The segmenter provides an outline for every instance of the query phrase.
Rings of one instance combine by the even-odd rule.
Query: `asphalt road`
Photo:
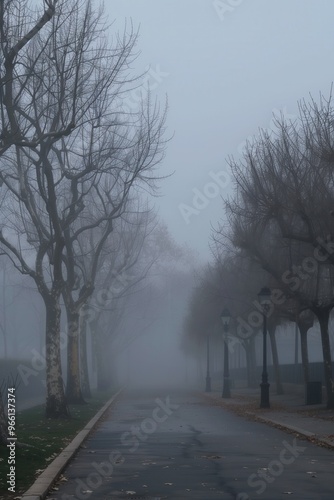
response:
[[[64,479],[47,498],[60,500],[129,499],[153,500],[166,499],[180,500],[253,499],[274,500],[290,498],[294,500],[334,500],[334,452],[314,445],[304,440],[298,440],[294,436],[260,423],[248,421],[227,411],[201,396],[156,391],[148,394],[126,393],[113,406],[64,473]]]

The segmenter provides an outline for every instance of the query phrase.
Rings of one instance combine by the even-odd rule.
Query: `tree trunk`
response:
[[[67,375],[66,394],[68,402],[74,404],[81,404],[85,403],[81,392],[80,373],[79,343],[79,313],[76,309],[66,306],[68,323],[68,338],[67,361]]]
[[[277,328],[269,325],[268,330],[269,335],[270,339],[272,356],[274,370],[276,387],[276,393],[279,394],[284,394],[283,386],[281,381],[280,370],[278,353],[276,339],[275,335],[276,329]]]
[[[258,384],[256,378],[256,364],[255,341],[255,337],[249,339],[249,341],[244,340],[243,345],[245,349],[246,356],[247,374],[247,386],[250,388],[255,388]]]
[[[203,346],[200,340],[198,341],[197,356],[197,370],[198,382],[202,382],[202,381],[204,378],[203,368],[202,364],[203,352]]]
[[[47,298],[44,297],[46,308],[46,386],[47,390],[46,407],[46,418],[70,417],[65,396],[62,373],[60,347],[60,315],[61,313],[58,295],[54,294],[49,294]]]
[[[91,391],[89,377],[88,363],[87,342],[87,323],[86,319],[81,317],[80,322],[80,364],[81,386],[82,394],[84,398],[91,398]]]
[[[99,338],[97,342],[98,353],[97,374],[97,386],[98,390],[106,390],[110,389],[111,385],[111,381],[110,360],[109,352],[101,338]]]
[[[309,326],[299,319],[297,322],[300,333],[301,345],[301,355],[303,371],[304,381],[305,387],[306,387],[309,381],[309,365],[308,348],[307,335],[309,328]]]
[[[327,409],[334,409],[334,394],[332,386],[332,366],[330,345],[328,327],[330,309],[317,309],[314,311],[319,321],[321,334],[323,354],[324,364],[324,369],[325,381],[327,397]]]
[[[103,337],[103,333],[100,328],[99,323],[96,318],[91,324],[91,331],[92,339],[94,339],[94,346],[96,362],[97,389],[103,391],[109,389],[111,384],[110,377],[111,379],[110,370],[110,361],[109,352],[107,348],[107,345]]]

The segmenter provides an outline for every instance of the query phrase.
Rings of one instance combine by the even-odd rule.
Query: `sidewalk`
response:
[[[204,393],[205,396],[211,399],[216,403],[242,416],[268,424],[300,435],[319,445],[334,449],[334,410],[327,410],[325,403],[318,405],[305,405],[304,394],[304,387],[290,384],[284,384],[285,395],[277,395],[275,391],[275,386],[273,383],[270,388],[270,409],[260,409],[260,388],[239,388],[231,389],[231,399],[222,398],[221,391],[214,390],[209,393]]]

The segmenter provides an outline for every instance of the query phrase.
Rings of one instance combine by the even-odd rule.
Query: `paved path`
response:
[[[270,500],[285,499],[290,496],[295,500],[333,500],[334,484],[333,474],[334,458],[333,451],[319,447],[307,441],[301,441],[279,430],[257,422],[248,421],[220,407],[215,401],[201,396],[158,392],[150,394],[125,393],[115,404],[64,472],[64,480],[57,485],[58,490],[51,492],[47,499],[67,500],[124,499],[224,500],[234,499],[241,500],[257,499]]]

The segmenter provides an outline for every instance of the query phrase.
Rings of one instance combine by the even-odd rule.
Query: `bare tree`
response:
[[[334,200],[333,155],[333,142],[334,138],[332,100],[331,95],[329,101],[321,97],[319,106],[312,100],[310,104],[300,103],[300,120],[288,124],[282,119],[277,121],[278,135],[263,132],[254,144],[249,146],[241,162],[230,161],[236,189],[235,197],[227,202],[227,208],[236,244],[247,249],[275,279],[288,297],[294,296],[315,314],[320,324],[328,407],[334,407],[334,394],[332,388],[332,372],[328,325],[329,314],[334,304],[333,287],[333,254],[332,247],[333,221],[331,214]],[[303,266],[312,265],[312,273],[307,273],[307,279],[302,278]]]
[[[16,143],[3,154],[3,167],[0,173],[3,189],[2,208],[4,215],[0,241],[2,249],[20,272],[30,276],[35,282],[46,306],[46,336],[47,416],[68,415],[62,379],[60,352],[60,296],[63,290],[65,278],[71,281],[72,266],[65,263],[70,261],[72,251],[69,244],[92,225],[104,225],[103,231],[108,233],[107,227],[115,214],[119,214],[130,191],[155,182],[157,177],[154,171],[163,154],[162,140],[164,116],[150,100],[143,102],[138,112],[122,117],[121,102],[132,80],[126,74],[133,57],[133,49],[138,35],[126,29],[122,37],[117,37],[112,48],[106,40],[102,9],[93,10],[91,1],[57,1],[57,13],[48,29],[38,32],[28,45],[19,66],[31,68],[32,76],[26,80],[24,73],[16,76],[16,82],[24,81],[24,94],[18,85],[15,97],[16,107],[22,110],[16,119],[18,128],[40,138],[34,146]],[[99,198],[102,211],[93,222],[86,220],[85,199],[93,190]],[[50,131],[62,130],[71,122],[71,135],[50,133]],[[72,230],[80,215],[82,223]]]
[[[73,104],[71,113],[65,115],[61,99],[57,104],[57,99],[48,102],[60,119],[52,121],[42,129],[29,120],[29,111],[35,104],[34,100],[36,96],[31,85],[38,83],[36,91],[43,85],[42,81],[36,82],[41,77],[35,65],[43,59],[46,52],[50,52],[50,36],[56,28],[57,22],[55,17],[64,7],[65,2],[61,0],[45,0],[40,2],[41,6],[34,9],[27,0],[3,0],[0,5],[0,56],[1,60],[0,89],[1,132],[0,139],[0,156],[14,145],[22,147],[35,148],[44,140],[56,140],[60,137],[69,134],[75,126],[77,118],[75,102],[72,95],[69,102],[69,108]],[[35,45],[37,37],[39,41],[40,52],[35,51],[35,58],[31,58],[31,44]],[[74,6],[72,1],[72,8],[68,10],[67,15],[73,14],[79,5]],[[47,25],[50,26],[47,34]]]
[[[115,275],[128,273],[131,268],[137,264],[141,252],[151,224],[153,220],[150,211],[127,201],[128,194],[118,200],[119,207],[115,209],[117,205],[106,199],[98,212],[96,204],[94,209],[94,197],[100,202],[103,198],[102,193],[97,189],[98,196],[93,196],[87,207],[87,215],[81,214],[81,220],[86,221],[80,225],[80,230],[74,230],[72,238],[68,233],[66,240],[67,255],[66,260],[68,271],[63,293],[68,319],[68,362],[67,395],[68,399],[73,402],[82,402],[79,355],[79,338],[83,346],[81,359],[84,368],[87,364],[84,354],[86,322],[80,319],[80,312],[83,307],[87,306],[95,288],[98,275],[102,275],[104,287],[100,290],[101,282],[98,282],[98,294],[105,301],[112,286]],[[87,371],[84,370],[86,393],[89,393]],[[124,288],[123,292],[136,280],[131,279]],[[80,331],[80,323],[82,328],[82,335]],[[105,220],[101,222],[101,215]],[[107,307],[106,302],[101,305]]]
[[[140,210],[134,210],[135,206],[130,204],[130,210],[117,222],[115,230],[115,236],[105,248],[96,286],[96,292],[90,305],[93,309],[91,318],[88,314],[90,329],[94,339],[95,352],[93,353],[97,361],[98,385],[100,389],[110,386],[111,379],[107,376],[111,369],[110,358],[120,353],[119,346],[115,348],[115,341],[120,340],[125,346],[129,341],[128,334],[122,328],[124,317],[127,317],[126,310],[130,297],[142,295],[147,286],[151,271],[159,259],[163,259],[166,248],[161,252],[160,246],[156,245],[157,235],[161,229],[155,218],[155,214],[144,205]],[[135,339],[139,334],[139,327],[134,334]]]

